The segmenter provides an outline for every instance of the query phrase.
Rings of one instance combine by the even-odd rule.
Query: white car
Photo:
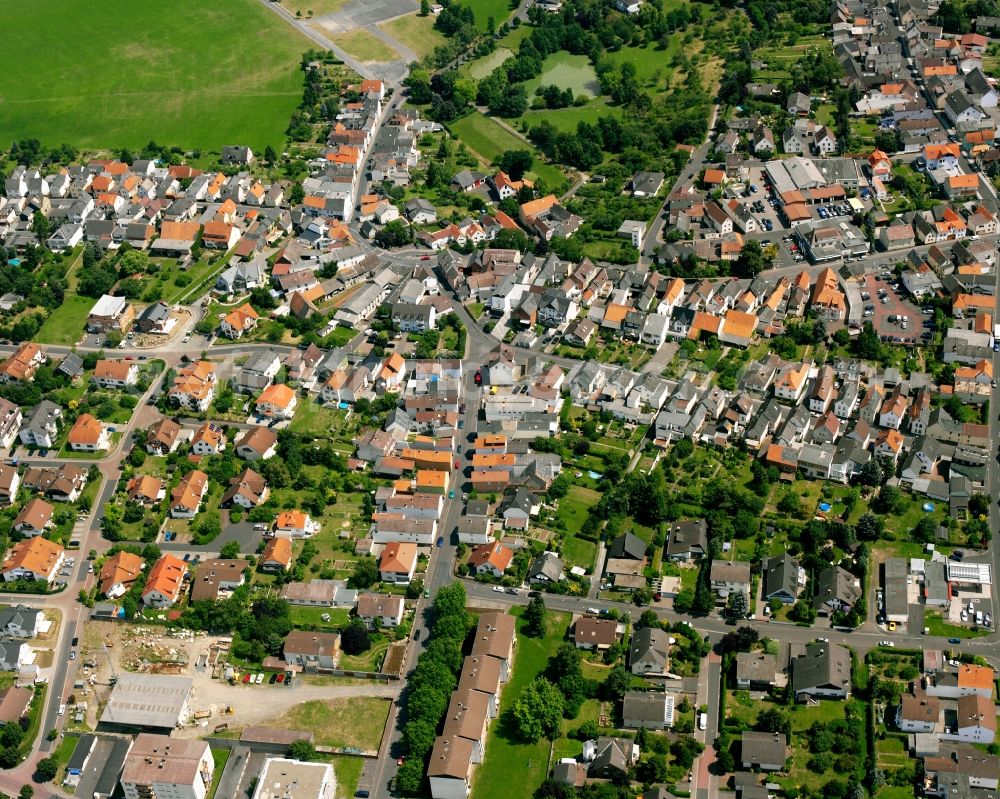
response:
[[[257,685],[261,685],[264,681],[265,677],[264,673],[259,673],[256,675],[256,679],[255,681]]]
[[[600,614],[600,610],[598,608],[594,607],[589,607],[586,609],[588,613],[597,615]]]
[[[66,705],[64,704],[60,704],[58,710],[58,715],[62,717],[65,713],[66,709]]]
[[[882,640],[880,641],[879,642],[879,646],[888,647],[894,647],[894,642],[889,640]]]
[[[495,592],[503,593],[504,592],[504,588],[503,587],[499,585],[495,585],[492,590]]]

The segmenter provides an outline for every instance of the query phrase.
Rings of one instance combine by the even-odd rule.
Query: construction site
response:
[[[312,707],[315,703],[375,697],[385,700],[394,698],[399,686],[333,677],[306,676],[296,678],[292,684],[239,679],[240,670],[228,663],[230,636],[214,636],[198,631],[90,620],[84,628],[79,651],[80,664],[73,692],[66,705],[69,729],[95,730],[102,719],[116,684],[128,675],[148,675],[151,679],[139,683],[156,684],[155,675],[190,680],[190,692],[175,735],[182,737],[202,737],[214,733],[232,734],[246,727],[277,722],[300,706]],[[176,679],[164,679],[163,684],[174,683]]]

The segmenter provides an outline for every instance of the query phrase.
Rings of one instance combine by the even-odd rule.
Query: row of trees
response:
[[[466,593],[463,585],[457,581],[438,590],[433,606],[434,621],[430,642],[419,658],[409,682],[409,691],[406,704],[407,718],[403,733],[403,741],[407,754],[407,759],[397,772],[397,789],[405,794],[412,795],[418,793],[422,785],[427,758],[433,746],[439,724],[447,709],[451,694],[457,685],[457,676],[463,664],[462,648],[471,624],[471,619],[465,608]]]

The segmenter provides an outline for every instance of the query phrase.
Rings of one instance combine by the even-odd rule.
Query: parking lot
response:
[[[914,343],[925,332],[924,320],[930,318],[921,314],[920,308],[908,300],[904,300],[899,292],[891,285],[883,272],[880,276],[866,274],[862,285],[863,321],[871,321],[877,333],[884,339],[888,337],[902,343]],[[900,322],[901,317],[905,318],[906,322]]]

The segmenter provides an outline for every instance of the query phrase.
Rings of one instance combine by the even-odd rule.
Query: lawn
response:
[[[626,46],[617,51],[607,53],[607,59],[619,67],[625,63],[630,63],[636,67],[636,79],[642,86],[656,90],[663,90],[673,71],[670,63],[673,58],[683,47],[682,36],[675,35],[670,37],[669,47],[665,48],[658,46]]]
[[[284,0],[282,5],[292,13],[304,17],[308,16],[311,13],[312,18],[328,15],[340,10],[349,0]]]
[[[182,272],[176,269],[168,271],[168,279],[163,289],[162,300],[168,304],[175,304],[193,294],[210,275],[214,281],[217,272],[221,272],[228,262],[230,256],[225,256],[211,263],[207,260],[197,262]]]
[[[564,183],[563,173],[556,167],[539,161],[538,153],[531,144],[515,136],[491,119],[477,111],[463,118],[450,123],[450,129],[454,136],[463,142],[486,161],[491,162],[507,150],[530,150],[536,159],[530,174],[543,179],[550,188]]]
[[[940,613],[932,611],[925,611],[924,618],[924,624],[929,630],[929,635],[952,638],[974,638],[986,635],[990,632],[985,629],[976,629],[963,625],[956,625],[946,622]]]
[[[223,145],[239,143],[261,150],[266,144],[281,146],[288,119],[302,97],[301,54],[314,45],[261,4],[251,0],[221,0],[210,5],[193,0],[149,4],[114,0],[96,6],[76,0],[53,0],[43,3],[7,4],[4,9],[5,46],[0,54],[0,70],[5,76],[0,110],[0,142],[31,136],[50,146],[67,141],[73,146],[91,148],[140,147],[149,142],[218,151]],[[109,31],[129,32],[125,35],[109,35]]]
[[[396,51],[376,36],[362,29],[358,29],[346,33],[330,36],[331,40],[348,53],[363,62],[386,62],[395,60],[400,57]]]
[[[565,531],[572,536],[579,532],[583,523],[589,514],[590,510],[600,499],[600,495],[597,491],[577,485],[572,485],[566,495],[559,500],[559,506],[555,517],[563,522]]]
[[[530,99],[540,85],[555,85],[562,89],[571,89],[576,96],[583,95],[592,98],[600,94],[600,86],[594,69],[587,56],[571,54],[562,50],[549,56],[543,61],[541,75],[525,83],[525,88]]]
[[[390,708],[390,701],[382,698],[368,697],[354,697],[349,699],[312,700],[294,706],[271,724],[281,729],[306,731],[315,734],[315,744],[337,748],[355,747],[365,751],[377,751],[379,746]]]
[[[313,627],[335,631],[348,624],[350,615],[348,610],[344,608],[329,608],[309,606],[290,605],[290,616],[292,623],[295,627]],[[330,621],[324,621],[322,617],[325,613],[330,617]]]
[[[343,427],[347,416],[347,411],[333,407],[320,404],[311,400],[306,400],[299,403],[289,428],[294,432],[325,438],[334,437],[336,431]]]
[[[389,645],[389,639],[384,638],[375,640],[370,648],[362,654],[354,656],[343,654],[340,661],[340,668],[347,671],[360,671],[375,672],[379,671],[382,661]]]
[[[581,106],[575,106],[557,110],[529,110],[521,117],[522,123],[526,123],[529,128],[540,123],[543,119],[549,122],[560,132],[575,132],[580,121],[595,125],[601,117],[619,117],[622,111],[618,108],[608,106],[602,98],[594,98],[585,105]]]
[[[395,39],[415,52],[417,56],[421,59],[433,53],[436,47],[446,42],[446,37],[433,27],[434,16],[421,17],[415,12],[378,24],[384,31]]]
[[[492,17],[494,30],[510,17],[512,13],[511,4],[505,0],[466,0],[463,4],[470,7],[473,11],[477,28],[483,31],[489,31],[489,22]]]
[[[206,795],[206,799],[214,799],[227,762],[232,750],[225,748],[213,748],[211,751],[214,762],[214,769],[212,782]]]
[[[33,340],[48,344],[73,345],[83,336],[85,325],[91,309],[96,301],[91,298],[68,293],[64,297],[63,303],[53,311],[43,324]],[[4,124],[0,120],[0,127]]]
[[[334,768],[336,776],[336,799],[347,799],[354,797],[364,765],[364,759],[354,756],[334,756],[329,759]]]
[[[543,739],[533,745],[518,742],[508,725],[507,716],[518,696],[533,679],[544,671],[549,658],[563,641],[569,620],[569,614],[549,612],[547,620],[547,635],[542,639],[518,636],[512,677],[505,688],[501,699],[500,716],[491,727],[487,742],[484,762],[477,768],[472,789],[472,799],[504,799],[530,796],[546,777],[548,766],[549,742]]]

